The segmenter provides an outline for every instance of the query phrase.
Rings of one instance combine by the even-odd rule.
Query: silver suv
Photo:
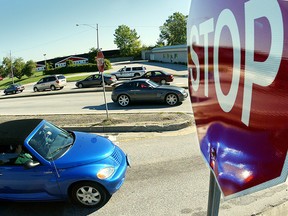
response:
[[[51,90],[62,89],[67,84],[66,79],[64,75],[49,75],[51,76],[47,76],[39,80],[33,87],[34,92],[41,91],[49,89]]]
[[[111,75],[115,75],[117,79],[122,78],[129,78],[143,75],[146,72],[146,68],[143,66],[138,66],[126,67],[126,66],[122,68],[116,72],[112,72]]]

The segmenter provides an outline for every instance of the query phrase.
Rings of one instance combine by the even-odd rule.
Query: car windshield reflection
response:
[[[64,154],[74,142],[74,138],[72,133],[70,133],[63,129],[59,128],[54,125],[50,123],[46,122],[42,126],[33,136],[28,143],[31,146],[43,157],[47,160],[57,159],[58,158]]]

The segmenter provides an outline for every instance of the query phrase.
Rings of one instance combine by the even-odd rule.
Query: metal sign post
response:
[[[207,212],[207,216],[218,216],[220,201],[221,196],[221,192],[218,185],[216,180],[212,171],[210,171],[210,176],[209,189],[208,206]]]
[[[102,52],[103,51],[98,51],[96,59],[97,63],[97,68],[98,66],[99,73],[102,73],[102,83],[104,98],[106,110],[106,115],[107,119],[109,118],[108,109],[106,98],[105,86],[104,75],[104,73],[103,75],[105,65],[104,62],[104,56]]]

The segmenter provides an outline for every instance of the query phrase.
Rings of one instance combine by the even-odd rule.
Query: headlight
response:
[[[102,169],[97,173],[97,177],[100,179],[106,179],[108,178],[114,173],[115,169],[114,167],[107,167]]]

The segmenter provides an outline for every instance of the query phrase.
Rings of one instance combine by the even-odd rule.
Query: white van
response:
[[[146,71],[146,68],[144,66],[140,66],[126,67],[126,66],[122,68],[116,72],[113,72],[110,74],[116,76],[117,79],[122,78],[129,78],[143,75]]]

